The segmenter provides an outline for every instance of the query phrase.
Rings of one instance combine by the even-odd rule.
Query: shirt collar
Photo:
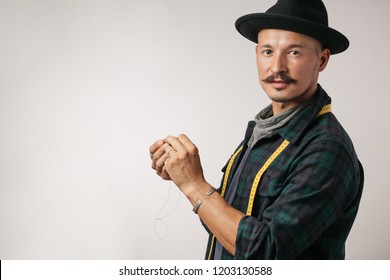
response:
[[[331,99],[328,95],[322,88],[319,84],[317,90],[315,94],[316,101],[311,105],[304,110],[289,122],[286,126],[281,129],[279,133],[283,138],[287,140],[291,143],[297,142],[308,126],[317,116],[318,114],[324,106],[331,103]]]

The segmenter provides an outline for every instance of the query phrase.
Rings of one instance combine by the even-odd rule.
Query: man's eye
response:
[[[290,51],[290,54],[294,56],[300,55],[299,54],[299,52],[294,50]]]
[[[262,53],[265,55],[268,55],[272,54],[272,51],[268,49],[265,50],[264,49]]]

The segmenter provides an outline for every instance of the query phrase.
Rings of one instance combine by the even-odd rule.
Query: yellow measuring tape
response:
[[[287,140],[284,140],[282,143],[274,152],[268,159],[264,165],[260,169],[256,175],[254,180],[252,186],[249,198],[248,203],[246,214],[247,216],[251,216],[255,197],[257,190],[259,184],[262,176],[271,164],[287,147],[291,143]],[[222,198],[226,191],[228,179],[234,162],[239,153],[243,150],[243,146],[242,146],[234,153],[229,161],[224,177],[221,194]],[[318,117],[324,114],[331,112],[331,104],[327,104],[319,112],[316,117]],[[214,245],[215,240],[215,236],[213,235],[209,254],[208,259],[211,259],[212,249]]]
[[[221,196],[224,197],[226,191],[228,179],[230,174],[231,169],[236,158],[241,151],[242,151],[243,147],[242,145],[238,150],[234,153],[229,161],[227,168],[225,172],[223,183],[222,187]]]
[[[278,155],[282,153],[282,151],[291,143],[287,140],[284,140],[282,143],[268,159],[264,165],[261,168],[257,174],[253,182],[249,198],[246,215],[249,216],[252,214],[252,210],[254,202],[255,195],[261,178],[264,173],[275,159],[279,156]]]
[[[332,112],[331,111],[331,104],[328,104],[324,106],[317,115],[316,117],[318,118],[320,116],[324,114]]]

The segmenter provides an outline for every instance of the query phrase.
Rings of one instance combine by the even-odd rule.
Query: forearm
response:
[[[215,236],[218,240],[229,253],[233,255],[235,254],[235,243],[237,235],[238,225],[244,214],[230,206],[223,198],[221,195],[216,192],[209,196],[205,194],[213,187],[206,182],[205,182],[196,187],[197,191],[187,194],[185,194],[193,206],[199,201],[203,201],[198,210],[199,217],[202,221]]]

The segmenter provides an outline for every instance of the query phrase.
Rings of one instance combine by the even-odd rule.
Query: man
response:
[[[150,148],[152,167],[163,179],[172,180],[187,197],[210,234],[206,258],[211,259],[345,259],[345,243],[357,213],[363,186],[363,170],[349,137],[330,110],[331,99],[318,83],[319,73],[325,69],[331,55],[343,52],[349,47],[349,41],[344,35],[328,26],[327,11],[321,0],[280,0],[266,12],[243,16],[236,21],[236,28],[243,36],[256,43],[256,55],[259,81],[272,103],[261,111],[248,125],[244,140],[223,169],[224,173],[222,185],[217,192],[204,178],[197,148],[186,135],[167,137],[154,143]]]

